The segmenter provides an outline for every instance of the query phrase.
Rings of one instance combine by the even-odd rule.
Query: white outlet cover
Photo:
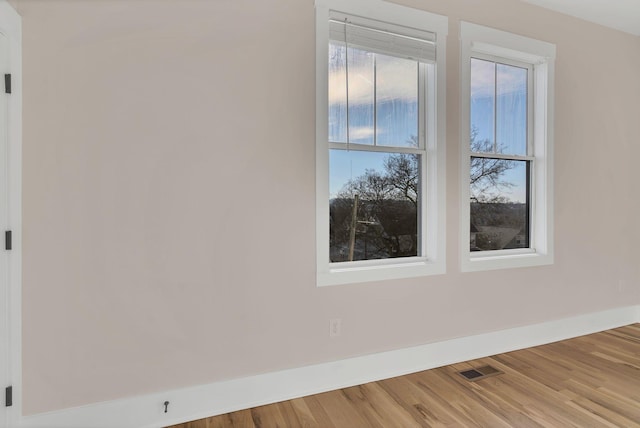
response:
[[[341,335],[341,319],[337,318],[333,319],[330,319],[330,329],[329,333],[330,337],[336,337]]]

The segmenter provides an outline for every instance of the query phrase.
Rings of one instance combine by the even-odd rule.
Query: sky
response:
[[[394,147],[413,147],[412,139],[418,134],[418,67],[415,61],[378,54],[374,54],[351,48],[346,52],[345,47],[330,43],[329,80],[329,141],[347,143],[347,92],[345,55],[349,61],[348,71],[350,78],[348,84],[349,123],[348,136],[348,143],[374,145]],[[383,170],[383,161],[389,155],[384,153],[374,153],[352,150],[331,150],[330,155],[331,172],[330,177],[330,197],[334,197],[350,179],[354,179],[364,174],[366,169]]]
[[[471,58],[471,87],[470,116],[471,128],[477,132],[476,140],[483,141],[487,139],[496,153],[527,156],[527,70],[528,69]],[[502,196],[518,202],[526,202],[526,175],[524,162],[518,162],[515,167],[505,173],[503,179],[513,184],[511,188],[502,192]]]
[[[416,61],[365,52],[331,42],[329,52],[329,141],[347,143],[347,114],[349,123],[348,142],[391,147],[412,147],[412,138],[418,134],[418,69]],[[527,115],[527,69],[480,60],[472,58],[471,101],[471,126],[477,133],[477,139],[490,141],[490,150],[505,154],[526,155]],[[348,181],[364,174],[367,168],[383,171],[383,161],[389,154],[346,150],[330,150],[330,198],[335,197]],[[514,201],[525,202],[526,192],[524,168],[518,166],[505,173],[504,179],[514,185],[501,195]],[[348,57],[349,82],[346,81],[346,57]]]

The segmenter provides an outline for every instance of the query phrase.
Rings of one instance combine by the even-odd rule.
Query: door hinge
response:
[[[12,92],[11,89],[11,74],[6,74],[4,75],[5,83],[5,93],[9,94]]]
[[[5,390],[5,406],[7,407],[11,407],[13,403],[12,394],[12,386],[8,386]]]
[[[5,249],[7,250],[11,250],[12,248],[12,231],[5,231]]]

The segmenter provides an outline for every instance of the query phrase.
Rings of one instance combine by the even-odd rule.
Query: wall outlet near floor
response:
[[[618,282],[618,291],[621,292],[625,292],[627,288],[627,283],[625,280],[621,279]]]
[[[333,318],[335,319],[330,319],[329,326],[330,327],[329,332],[329,336],[332,337],[336,337],[341,335],[341,319],[339,318]]]

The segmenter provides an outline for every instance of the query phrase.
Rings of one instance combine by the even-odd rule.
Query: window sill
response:
[[[332,266],[326,272],[318,272],[317,277],[317,286],[329,286],[345,284],[381,281],[425,276],[441,274],[445,273],[446,268],[443,262],[437,262],[421,258],[412,258],[399,262],[395,260],[391,261],[358,262],[344,263],[340,263],[340,267]]]
[[[534,250],[502,250],[498,251],[490,251],[480,254],[467,252],[463,257],[461,264],[461,268],[462,272],[470,272],[490,270],[541,266],[553,264],[553,256],[550,254],[539,253]]]

